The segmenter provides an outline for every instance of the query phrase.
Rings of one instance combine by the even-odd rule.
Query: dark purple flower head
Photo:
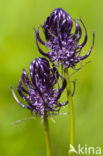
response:
[[[38,30],[36,32],[36,40],[38,48],[41,54],[47,57],[53,62],[58,65],[61,64],[62,64],[64,68],[73,67],[75,67],[76,64],[82,60],[83,60],[89,56],[93,47],[94,43],[94,32],[93,35],[93,42],[91,47],[87,54],[83,56],[80,55],[81,53],[82,48],[84,47],[87,41],[87,32],[84,24],[81,19],[77,20],[73,20],[75,21],[75,31],[73,34],[72,29],[73,25],[73,21],[70,15],[66,13],[63,9],[59,8],[58,8],[54,10],[46,20],[42,28],[43,28],[45,36],[47,43],[46,43],[40,38],[39,31],[39,27]],[[83,26],[85,31],[85,35],[84,40],[81,44],[79,44],[80,38],[81,40],[82,30],[80,24],[77,22],[81,22],[81,23]],[[50,49],[51,50],[47,53],[44,53],[39,46],[38,41],[42,44]]]
[[[44,58],[36,58],[30,65],[30,73],[31,81],[27,74],[25,70],[23,68],[23,72],[19,82],[17,90],[19,94],[27,103],[27,105],[22,104],[18,99],[15,94],[13,88],[11,87],[13,95],[15,99],[19,104],[21,107],[26,108],[31,110],[31,112],[35,112],[36,115],[40,115],[43,119],[44,115],[44,113],[47,112],[49,116],[50,111],[51,112],[52,112],[60,110],[60,107],[66,105],[67,103],[62,104],[58,101],[62,93],[66,86],[66,81],[63,77],[58,74],[58,72],[55,67],[51,68],[50,69],[49,62]],[[59,76],[62,80],[62,87],[60,87],[58,82]],[[56,84],[58,84],[58,89],[54,88]]]

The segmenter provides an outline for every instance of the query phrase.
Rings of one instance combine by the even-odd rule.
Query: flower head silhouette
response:
[[[37,31],[35,31],[36,35],[36,40],[38,48],[41,54],[49,58],[51,62],[56,63],[54,64],[58,65],[62,64],[64,68],[73,67],[79,62],[87,58],[90,54],[92,50],[94,43],[94,32],[93,35],[93,40],[92,45],[89,51],[83,56],[81,56],[81,52],[83,47],[84,47],[87,42],[87,31],[85,26],[81,19],[77,20],[73,20],[75,21],[75,31],[76,32],[72,33],[73,23],[73,21],[70,15],[60,8],[56,8],[45,21],[43,26],[42,26],[45,36],[47,42],[46,43],[40,38],[39,31],[39,27]],[[85,35],[84,40],[81,44],[79,44],[81,37],[82,33],[82,29],[79,23],[80,21],[83,26],[85,31]],[[50,49],[48,53],[43,52],[39,45],[38,41],[42,44]]]
[[[44,58],[37,57],[32,63],[31,61],[29,72],[30,70],[30,74],[31,80],[29,78],[24,68],[23,71],[23,72],[19,82],[17,90],[19,94],[27,103],[27,105],[22,104],[18,99],[12,87],[11,88],[13,95],[15,99],[19,104],[21,107],[26,108],[31,110],[31,112],[35,112],[36,115],[40,115],[42,118],[43,119],[45,111],[49,116],[50,111],[51,112],[59,111],[61,107],[62,106],[66,105],[68,102],[66,101],[65,103],[61,104],[59,101],[59,99],[62,93],[66,86],[66,81],[64,77],[60,76],[56,68],[55,67],[51,68],[50,69],[49,62]],[[58,83],[59,76],[62,80],[62,87],[59,86],[59,81]],[[58,88],[56,90],[55,85],[58,84]]]

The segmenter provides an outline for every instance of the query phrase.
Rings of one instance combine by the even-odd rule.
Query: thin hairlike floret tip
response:
[[[67,100],[65,103],[61,104],[59,101],[59,99],[63,91],[66,87],[66,81],[64,77],[60,76],[57,70],[54,66],[51,69],[48,61],[44,58],[39,58],[38,56],[32,63],[31,61],[29,69],[30,75],[30,79],[28,76],[24,68],[23,71],[23,72],[18,85],[17,90],[19,94],[27,103],[26,105],[20,102],[17,97],[12,87],[11,88],[12,93],[15,99],[20,106],[27,109],[31,110],[32,114],[33,112],[37,115],[41,116],[43,120],[44,114],[46,111],[49,116],[49,114],[60,110],[60,108],[68,103]],[[62,85],[60,88],[58,80],[60,77],[62,81]],[[58,88],[56,90],[55,85],[58,84]]]
[[[89,56],[93,48],[94,44],[94,40],[95,36],[93,32],[93,42],[91,47],[89,51],[83,56],[81,56],[81,52],[83,47],[86,45],[88,37],[87,36],[87,31],[85,26],[82,20],[81,19],[73,20],[69,14],[64,11],[64,10],[60,8],[56,8],[47,18],[45,21],[43,26],[41,26],[44,32],[46,40],[46,42],[43,41],[40,36],[39,30],[40,26],[39,26],[37,31],[35,31],[36,37],[36,42],[40,53],[46,57],[49,58],[52,63],[55,63],[55,65],[59,65],[62,64],[64,68],[73,67],[77,66],[75,65]],[[47,47],[50,49],[47,53],[42,50],[39,45],[39,42],[46,47]],[[83,42],[80,45],[80,40],[82,35],[82,31],[83,27],[84,29],[85,34]],[[75,22],[75,30],[74,34],[72,31],[73,27],[73,21]],[[82,27],[80,25],[81,23]]]

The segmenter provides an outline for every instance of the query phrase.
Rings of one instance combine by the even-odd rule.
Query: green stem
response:
[[[45,112],[44,119],[45,132],[46,146],[46,150],[47,156],[51,156],[50,142],[49,130],[48,117],[46,113]]]
[[[68,103],[69,109],[69,119],[70,125],[69,123],[70,127],[70,139],[69,143],[74,147],[74,114],[73,105],[72,96],[70,83],[69,78],[68,69],[64,69],[64,75],[67,82],[67,87],[66,85],[67,91],[67,96],[69,104]],[[74,154],[71,152],[70,151],[69,156],[72,156]]]

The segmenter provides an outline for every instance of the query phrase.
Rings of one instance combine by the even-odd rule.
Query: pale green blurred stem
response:
[[[50,144],[50,140],[49,129],[48,118],[46,113],[45,112],[44,119],[45,132],[46,146],[46,150],[47,156],[51,156],[51,151]]]
[[[69,110],[69,122],[70,124],[69,123],[70,127],[70,132],[69,136],[70,140],[69,142],[74,148],[74,112],[73,105],[72,96],[70,83],[68,69],[64,69],[64,75],[67,82],[67,87],[66,85],[67,93],[67,97],[69,104],[68,102]],[[74,154],[70,152],[69,155],[70,156],[72,156]]]

